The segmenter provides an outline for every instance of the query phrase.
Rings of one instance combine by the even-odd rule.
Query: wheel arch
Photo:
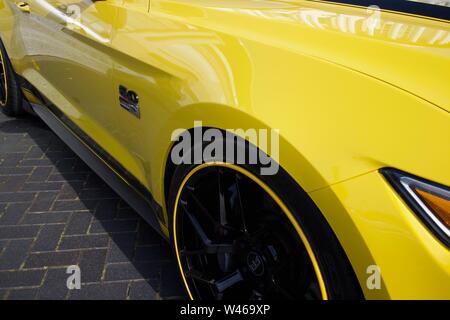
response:
[[[356,271],[351,259],[339,239],[339,235],[335,231],[329,220],[326,215],[334,213],[325,213],[320,210],[320,204],[315,203],[313,199],[308,195],[308,190],[303,186],[308,185],[310,190],[314,190],[314,186],[327,186],[326,182],[314,165],[308,161],[304,155],[298,150],[280,133],[279,140],[280,138],[280,168],[294,184],[296,188],[292,192],[293,195],[300,193],[305,194],[318,209],[327,222],[338,241],[338,245],[343,249],[355,274],[359,275]],[[185,124],[173,128],[183,128],[183,132],[187,131],[193,134],[194,127],[192,126],[195,116],[203,119],[202,123],[203,127],[219,129],[223,132],[228,129],[256,127],[257,128],[267,128],[267,125],[245,113],[225,106],[198,105],[180,112],[178,123]],[[168,202],[170,184],[174,173],[177,166],[170,161],[170,152],[177,143],[173,141],[167,146],[164,155],[164,159],[161,172],[161,196],[163,200],[163,205],[166,217],[167,229],[171,231],[172,215],[168,210]],[[347,231],[352,233],[363,251],[362,254],[368,263],[373,261],[368,248],[366,247],[362,237],[353,222],[349,216],[343,216],[338,218],[344,221],[347,226]],[[206,109],[215,110],[214,116],[208,117],[200,111]],[[362,279],[358,276],[358,280],[360,287],[364,284]],[[337,196],[333,201],[340,205]],[[291,161],[284,161],[287,154]],[[295,165],[294,171],[291,169]],[[258,145],[254,146],[259,149]]]
[[[195,128],[193,123],[201,119],[202,127],[217,129],[223,132],[229,132],[229,129],[242,129],[246,130],[250,128],[263,129],[270,129],[271,127],[245,111],[228,106],[216,104],[197,104],[188,106],[182,108],[173,114],[159,134],[161,136],[156,140],[165,141],[164,148],[161,152],[162,157],[159,168],[160,176],[160,185],[158,186],[160,191],[160,196],[166,210],[166,202],[171,179],[176,166],[172,162],[170,158],[171,151],[176,144],[176,141],[167,142],[172,132],[178,130],[192,134]],[[328,186],[328,184],[317,168],[298,150],[291,144],[281,131],[279,134],[279,141],[280,157],[279,166],[284,169],[297,184],[303,192],[307,192]],[[270,156],[271,152],[266,148],[259,145],[254,146]],[[245,136],[238,136],[244,140],[248,141]]]

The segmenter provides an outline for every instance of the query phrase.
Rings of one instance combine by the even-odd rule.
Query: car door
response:
[[[111,40],[117,16],[117,4],[123,0],[106,0],[102,1],[88,0],[26,0],[27,11],[23,9],[20,30],[16,35],[22,41],[15,41],[23,47],[22,70],[21,74],[44,94],[73,122],[102,148],[115,158],[130,159],[127,152],[127,148],[114,139],[114,118],[119,115],[113,113],[118,102],[118,96],[112,86],[112,75]]]

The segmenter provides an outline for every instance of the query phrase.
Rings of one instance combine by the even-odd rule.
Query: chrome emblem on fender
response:
[[[129,90],[125,87],[121,85],[119,87],[119,98],[120,106],[138,118],[140,118],[139,98],[136,92]]]

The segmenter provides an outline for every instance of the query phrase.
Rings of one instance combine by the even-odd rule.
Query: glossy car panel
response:
[[[169,217],[165,211],[164,174],[171,145],[171,133],[178,128],[192,128],[195,120],[202,120],[204,126],[223,128],[277,128],[280,132],[280,164],[311,196],[326,217],[345,249],[368,298],[448,297],[450,290],[445,281],[448,277],[450,254],[413,215],[377,171],[381,167],[393,167],[445,185],[450,185],[450,147],[450,97],[448,86],[450,79],[450,26],[448,22],[390,12],[375,12],[360,8],[314,1],[186,0],[109,0],[91,3],[81,10],[79,24],[69,20],[63,25],[31,6],[31,13],[20,12],[12,0],[2,0],[0,7],[0,33],[16,71],[41,92],[145,186],[164,210],[164,217],[159,222],[167,237]],[[119,85],[139,94],[140,119],[122,108],[119,102]],[[371,264],[380,264],[385,285],[382,291],[365,290],[366,267]],[[416,285],[405,281],[421,276]],[[52,1],[36,0],[57,7]]]
[[[376,265],[380,268],[383,281],[382,290],[368,290],[366,286],[362,286],[366,297],[381,299],[387,298],[416,299],[448,299],[450,288],[450,260],[448,248],[432,235],[411,210],[386,182],[378,171],[373,172],[309,194],[323,212],[335,212],[328,216],[328,221],[337,234],[347,253],[351,257],[362,257],[352,260],[354,269],[362,284],[367,280],[367,267],[371,264]],[[355,237],[353,233],[348,231],[352,228],[357,229],[360,236]],[[345,215],[346,219],[340,219]]]

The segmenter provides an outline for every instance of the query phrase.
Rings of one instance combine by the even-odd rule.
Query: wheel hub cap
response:
[[[248,268],[253,275],[257,277],[260,277],[264,275],[265,271],[264,259],[263,258],[260,254],[255,251],[250,251],[247,255],[247,264]]]

